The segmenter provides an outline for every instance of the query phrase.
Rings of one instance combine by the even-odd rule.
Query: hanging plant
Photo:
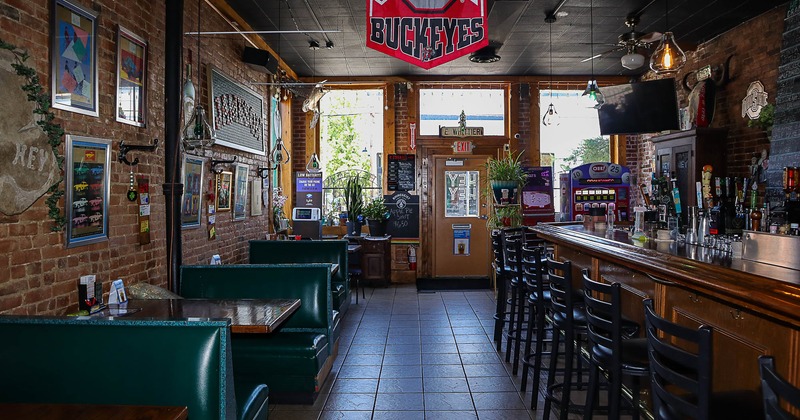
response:
[[[9,51],[15,56],[16,62],[11,64],[18,76],[24,77],[27,81],[20,87],[27,94],[27,100],[35,104],[33,112],[39,117],[36,123],[47,136],[60,172],[62,176],[48,190],[49,195],[46,201],[49,210],[48,214],[55,224],[51,227],[51,231],[62,231],[66,223],[66,219],[58,205],[59,201],[64,194],[60,186],[63,179],[63,173],[64,157],[59,154],[59,149],[64,131],[58,124],[54,123],[55,116],[50,110],[50,96],[41,85],[36,70],[24,64],[30,56],[25,50],[20,50],[15,46],[0,39],[0,48]]]
[[[748,120],[747,125],[752,128],[758,128],[766,132],[767,138],[771,141],[772,132],[774,123],[774,114],[775,108],[773,104],[768,103],[762,107],[762,108],[758,118],[753,120]]]

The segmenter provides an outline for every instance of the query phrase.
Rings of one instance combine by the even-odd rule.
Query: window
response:
[[[325,216],[334,215],[344,210],[340,190],[347,177],[358,172],[363,179],[369,179],[371,185],[365,186],[367,196],[376,196],[381,194],[381,186],[383,157],[384,125],[384,95],[381,89],[368,90],[331,90],[320,101],[320,164],[323,175],[323,211]]]
[[[566,172],[571,168],[590,162],[608,162],[610,158],[609,137],[600,135],[597,110],[578,104],[583,90],[545,90],[541,89],[539,98],[540,110],[544,113],[550,103],[554,105],[559,117],[556,124],[547,126],[543,125],[540,118],[540,141],[541,165],[554,167],[554,204],[556,209],[560,209],[561,203],[560,185],[558,174]]]
[[[506,102],[505,90],[501,89],[420,89],[420,97],[419,104],[420,114],[419,123],[420,135],[427,136],[439,135],[439,126],[457,127],[462,110],[466,114],[467,127],[483,127],[485,136],[506,136],[505,106]]]

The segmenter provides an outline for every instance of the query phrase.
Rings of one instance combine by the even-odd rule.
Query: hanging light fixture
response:
[[[588,82],[585,90],[581,96],[581,100],[585,105],[586,107],[598,109],[605,103],[604,96],[600,90],[594,77],[594,70],[593,66],[594,60],[591,60],[591,78]],[[591,57],[595,57],[593,50],[593,2],[590,0],[590,47]]]
[[[285,147],[282,138],[278,137],[276,141],[275,148],[269,155],[267,159],[268,163],[268,169],[273,170],[277,168],[281,165],[289,163],[291,161],[291,157],[288,151]]]
[[[650,68],[655,72],[660,74],[671,73],[675,72],[684,66],[686,62],[686,56],[676,42],[673,33],[669,30],[668,11],[669,9],[667,0],[665,0],[665,22],[667,31],[663,33],[660,42],[650,59]]]
[[[216,138],[215,132],[206,117],[205,111],[200,103],[198,94],[198,99],[191,117],[182,130],[182,143],[184,150],[189,151],[197,149],[203,149],[214,145]],[[200,35],[197,35],[198,79],[198,85],[202,86],[199,79],[201,58],[200,49]],[[200,12],[201,0],[198,0],[197,20],[198,34],[200,31],[200,22],[201,14]]]
[[[553,13],[549,13],[544,20],[549,24],[549,52],[550,70],[549,75],[550,79],[549,88],[550,103],[542,118],[542,124],[546,126],[560,125],[560,119],[556,110],[552,102],[553,90],[553,71],[552,67],[553,63],[552,56],[552,24],[556,21],[556,17]]]
[[[626,54],[621,57],[621,65],[625,68],[631,70],[639,68],[644,64],[645,58],[642,54],[637,53],[634,46],[629,46]]]
[[[310,173],[317,173],[321,172],[320,162],[318,158],[316,153],[312,153],[312,154],[306,166],[306,171]]]

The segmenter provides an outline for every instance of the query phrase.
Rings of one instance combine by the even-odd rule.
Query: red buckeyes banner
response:
[[[473,52],[488,45],[487,12],[486,0],[367,0],[367,46],[378,51],[426,69],[432,68]]]

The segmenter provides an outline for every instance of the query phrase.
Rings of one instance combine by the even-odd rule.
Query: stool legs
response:
[[[496,344],[497,351],[500,352],[502,345],[503,327],[506,320],[506,302],[507,296],[506,282],[503,276],[499,275],[496,275],[497,283],[496,308],[494,330],[494,340]]]
[[[570,404],[570,397],[572,384],[573,364],[573,359],[575,355],[575,348],[574,337],[572,331],[559,331],[554,328],[553,339],[553,345],[548,372],[547,388],[547,392],[544,409],[545,419],[549,419],[551,413],[553,401],[558,401],[559,409],[559,420],[567,420],[568,412]],[[562,384],[555,384],[555,377],[558,363],[560,338],[563,333],[564,337],[564,375]],[[557,387],[561,387],[561,397],[559,402],[553,395],[553,392]]]
[[[524,285],[520,284],[518,287],[517,298],[516,302],[514,303],[517,308],[517,316],[515,325],[514,336],[515,343],[512,370],[512,374],[516,375],[519,367],[520,353],[522,337],[523,323],[525,321],[527,294]],[[530,311],[528,314],[528,325],[530,325]]]
[[[509,314],[507,331],[506,334],[506,345],[505,362],[511,362],[511,342],[513,338],[512,334],[514,333],[513,328],[516,322],[517,310],[516,306],[518,290],[518,286],[514,284],[510,284],[511,293]]]

